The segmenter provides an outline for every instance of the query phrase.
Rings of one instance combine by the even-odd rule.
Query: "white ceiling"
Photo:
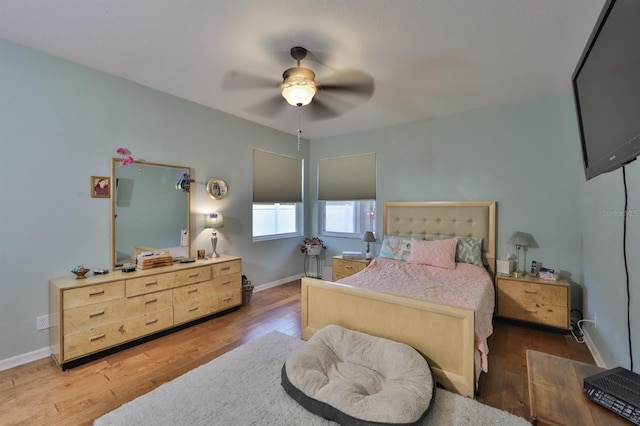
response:
[[[294,45],[304,46],[319,59],[301,63],[315,70],[319,84],[337,70],[356,69],[370,74],[376,83],[374,95],[337,118],[310,122],[303,108],[300,119],[303,138],[314,139],[424,119],[570,91],[570,78],[605,0],[249,0],[0,0],[0,38],[26,46],[292,134],[298,132],[298,108],[288,107],[273,119],[250,114],[246,109],[278,93],[278,88],[232,91],[220,89],[223,77],[232,70],[247,72],[278,81],[285,69],[295,64],[288,51]]]

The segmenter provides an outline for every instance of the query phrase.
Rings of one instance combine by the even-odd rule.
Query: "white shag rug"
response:
[[[308,412],[286,394],[280,383],[282,366],[294,348],[305,343],[303,341],[274,331],[233,350],[129,402],[97,419],[94,424],[98,426],[113,425],[258,425],[296,426],[337,425],[332,422]],[[526,420],[506,412],[438,388],[429,414],[425,420],[426,425],[450,426],[457,425],[531,425]]]

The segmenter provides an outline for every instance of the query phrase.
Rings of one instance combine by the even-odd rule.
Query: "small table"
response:
[[[586,426],[615,425],[630,425],[626,420],[596,403],[589,400],[582,390],[584,378],[607,370],[596,366],[532,350],[526,350],[531,419],[533,425],[577,425]]]
[[[304,267],[304,271],[305,277],[311,277],[309,269],[309,264],[315,263],[315,267],[316,275],[312,277],[314,278],[322,279],[322,269],[321,271],[322,266],[321,255],[309,255],[305,252]]]

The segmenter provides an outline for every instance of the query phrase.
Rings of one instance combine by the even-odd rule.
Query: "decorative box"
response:
[[[509,275],[513,272],[514,268],[513,269],[514,264],[513,261],[509,260],[496,260],[497,266],[497,273],[503,275]]]

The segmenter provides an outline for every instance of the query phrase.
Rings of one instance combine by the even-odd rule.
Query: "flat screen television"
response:
[[[573,90],[581,139],[585,176],[588,180],[600,174],[614,170],[631,161],[640,155],[640,0],[607,0],[572,77]]]

